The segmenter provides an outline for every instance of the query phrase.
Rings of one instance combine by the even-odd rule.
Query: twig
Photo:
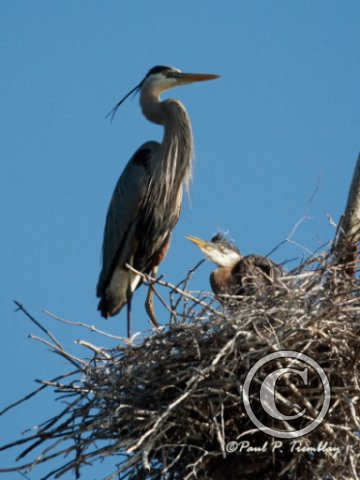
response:
[[[62,356],[65,358],[76,367],[80,369],[82,364],[85,366],[86,362],[64,350],[63,348],[59,348],[55,345],[48,341],[42,338],[35,335],[30,335],[29,337],[39,342],[44,344],[50,348],[53,352]]]
[[[111,359],[111,355],[109,354],[102,348],[97,347],[92,344],[91,343],[80,339],[76,343],[87,348],[91,350],[96,354],[100,356],[100,358],[103,357],[107,359]]]
[[[103,336],[116,340],[126,340],[126,338],[124,337],[117,336],[104,331],[97,328],[93,325],[89,325],[85,323],[81,322],[76,322],[64,319],[60,316],[56,315],[49,311],[45,309],[43,309],[43,313],[58,321],[67,325],[75,326],[84,328]]]
[[[36,395],[46,388],[46,385],[42,385],[42,386],[36,389],[20,399],[13,403],[9,405],[0,411],[0,416],[4,415],[5,413],[35,396]],[[60,375],[51,380],[52,382],[56,382],[57,381],[79,373],[79,369],[76,370],[67,374]]]
[[[138,271],[130,265],[126,265],[130,270],[139,275],[143,278],[144,282],[147,283],[150,281],[154,284],[158,284],[171,289],[175,292],[192,301],[197,304],[202,306],[210,312],[221,316],[225,319],[225,315],[214,309],[207,304],[196,298],[188,292],[181,289],[177,287],[173,284],[167,281],[164,281],[159,278],[157,279]]]
[[[40,322],[33,317],[25,308],[21,303],[15,300],[14,301],[14,302],[17,307],[17,311],[22,311],[31,321],[49,337],[57,346],[60,350],[64,350],[63,346],[60,343],[51,332],[49,332],[46,328],[42,326]]]

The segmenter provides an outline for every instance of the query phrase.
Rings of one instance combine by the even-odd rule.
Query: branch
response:
[[[340,220],[334,243],[333,252],[336,259],[341,263],[347,263],[350,261],[355,261],[358,253],[357,245],[360,239],[360,154],[359,154],[355,168],[350,188],[345,211]]]
[[[131,271],[142,277],[145,284],[150,285],[158,284],[167,288],[171,289],[172,291],[177,293],[183,297],[188,299],[198,305],[204,307],[207,311],[212,313],[222,318],[226,318],[225,314],[213,308],[208,304],[190,294],[188,291],[183,290],[179,288],[175,285],[167,281],[161,280],[161,277],[155,278],[147,274],[145,274],[137,270],[129,264],[125,263],[126,267]]]
[[[37,320],[31,315],[21,303],[16,300],[13,300],[15,304],[17,307],[16,311],[21,311],[41,330],[49,337],[60,350],[64,351],[64,349],[60,342],[56,339],[54,335],[49,331]]]

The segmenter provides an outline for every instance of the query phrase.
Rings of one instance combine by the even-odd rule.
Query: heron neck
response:
[[[164,133],[162,145],[161,147],[165,156],[168,160],[169,175],[173,175],[173,188],[179,188],[183,180],[188,189],[190,182],[192,173],[193,155],[194,147],[191,123],[185,108],[180,101],[171,99],[162,101]]]
[[[140,104],[142,111],[144,115],[148,120],[152,122],[160,125],[164,125],[165,120],[164,116],[164,112],[162,104],[163,103],[160,99],[160,95],[159,94],[145,88],[141,93],[140,98]]]
[[[165,202],[169,195],[169,191],[173,190],[173,194],[177,195],[182,182],[188,187],[191,178],[193,154],[193,138],[190,120],[184,106],[178,100],[167,100],[161,101],[159,94],[145,88],[141,93],[140,99],[140,103],[144,116],[150,121],[164,126],[164,132],[163,141],[160,148],[161,154],[157,155],[158,161],[155,168],[159,169],[160,174],[166,178],[166,187]]]

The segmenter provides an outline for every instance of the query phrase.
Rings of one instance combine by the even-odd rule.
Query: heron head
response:
[[[120,106],[131,94],[135,94],[144,90],[149,91],[155,95],[159,95],[165,91],[175,87],[197,82],[215,79],[220,77],[219,75],[198,73],[184,73],[174,67],[166,66],[155,66],[149,70],[144,79],[122,98],[108,114],[112,120],[117,110]]]
[[[210,240],[212,241],[201,240],[200,238],[189,235],[186,238],[198,246],[205,255],[207,259],[211,260],[212,262],[221,267],[230,267],[237,263],[242,257],[242,256],[238,248],[223,235],[222,234],[218,234]]]
[[[149,70],[149,71],[141,83],[140,88],[146,87],[151,88],[154,93],[158,94],[175,87],[185,85],[196,82],[211,80],[219,78],[220,75],[199,73],[185,73],[176,68],[167,66],[156,66]]]

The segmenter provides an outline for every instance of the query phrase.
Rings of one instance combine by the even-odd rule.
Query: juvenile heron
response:
[[[188,186],[191,178],[193,155],[193,140],[190,120],[183,104],[177,100],[160,100],[160,93],[175,87],[201,81],[216,79],[219,75],[207,74],[183,73],[178,69],[166,66],[156,66],[150,70],[142,81],[118,102],[109,115],[113,118],[120,105],[133,93],[140,92],[140,106],[145,117],[150,121],[164,126],[164,134],[162,144],[152,140],[144,143],[135,153],[127,164],[116,185],[107,213],[103,244],[103,263],[97,286],[97,295],[100,299],[98,309],[105,318],[116,315],[124,305],[128,304],[128,334],[130,337],[130,308],[132,295],[142,282],[143,277],[128,268],[129,265],[143,274],[150,274],[154,276],[169,247],[171,234],[179,218],[182,202],[182,185]],[[151,320],[157,325],[153,308],[151,288],[149,290],[146,306]]]
[[[260,291],[264,291],[273,283],[275,279],[283,274],[282,268],[267,257],[258,255],[251,255],[243,256],[235,244],[228,240],[225,235],[218,233],[209,242],[193,236],[187,236],[186,238],[198,246],[208,259],[215,263],[219,267],[211,273],[210,278],[211,287],[216,296],[222,301],[226,300],[225,295],[252,295],[256,292]]]

